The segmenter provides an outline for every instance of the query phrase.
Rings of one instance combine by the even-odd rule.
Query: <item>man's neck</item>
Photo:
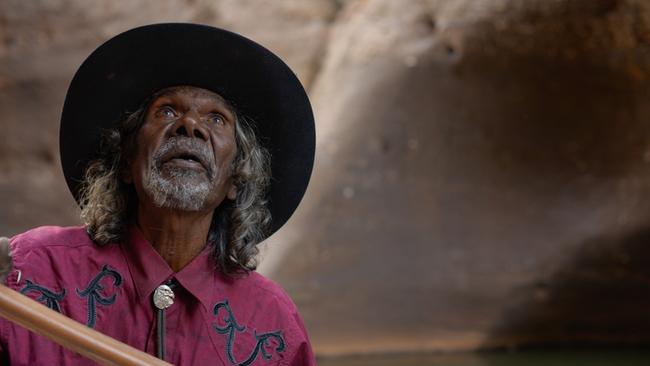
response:
[[[137,225],[145,237],[168,264],[174,272],[178,272],[201,252],[205,247],[214,211],[202,212],[191,212],[162,209],[154,207],[140,205],[137,214]]]

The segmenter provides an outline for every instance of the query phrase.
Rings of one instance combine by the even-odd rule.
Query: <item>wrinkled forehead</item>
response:
[[[214,102],[226,107],[232,112],[234,113],[235,109],[229,101],[219,94],[210,90],[198,87],[187,85],[181,85],[164,88],[158,91],[153,94],[150,100],[153,102],[162,97],[186,96],[193,99]]]

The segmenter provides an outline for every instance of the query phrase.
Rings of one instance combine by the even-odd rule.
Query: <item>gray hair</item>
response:
[[[207,240],[212,247],[212,256],[218,268],[229,276],[256,269],[257,244],[265,238],[271,218],[267,205],[266,195],[270,181],[270,155],[257,139],[252,121],[233,109],[236,119],[235,137],[237,146],[237,151],[232,168],[232,178],[237,190],[235,201],[225,200],[215,211]],[[80,195],[81,217],[92,240],[100,245],[125,241],[129,222],[135,218],[134,214],[137,207],[137,197],[133,186],[123,182],[119,174],[127,167],[126,159],[134,153],[136,136],[144,121],[147,109],[156,95],[153,95],[134,112],[129,114],[119,122],[115,128],[107,131],[104,135],[100,147],[100,157],[88,165]]]

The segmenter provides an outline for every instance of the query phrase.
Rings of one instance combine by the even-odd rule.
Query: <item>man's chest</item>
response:
[[[156,307],[148,296],[139,296],[128,274],[124,269],[109,265],[104,265],[93,273],[82,274],[65,279],[24,277],[16,284],[15,289],[53,309],[77,321],[145,352],[156,355],[161,337],[164,343],[166,360],[176,365],[280,365],[287,349],[287,342],[282,324],[273,321],[272,311],[264,311],[264,306],[256,303],[254,299],[243,301],[237,296],[230,296],[225,293],[215,296],[208,305],[200,302],[182,287],[176,288],[174,304],[163,312],[164,322],[160,322]],[[83,365],[92,363],[44,338],[35,335],[19,327],[8,324],[5,337],[11,340],[7,350],[13,365]]]

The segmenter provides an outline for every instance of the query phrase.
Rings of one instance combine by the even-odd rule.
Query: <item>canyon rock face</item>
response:
[[[137,25],[163,21],[193,21],[227,28],[251,37],[278,53],[295,71],[308,88],[317,118],[317,158],[311,184],[302,205],[286,226],[264,244],[261,271],[281,283],[298,304],[318,354],[401,351],[461,350],[546,344],[650,344],[650,293],[647,289],[650,278],[650,130],[650,4],[641,0],[426,0],[407,2],[384,0],[319,1],[97,1],[5,1],[0,4],[0,107],[3,132],[0,136],[0,233],[11,235],[36,225],[78,223],[76,208],[65,187],[58,163],[58,119],[68,82],[85,56],[110,36]]]
[[[419,350],[451,350],[521,346],[554,343],[633,343],[650,341],[650,323],[645,309],[650,305],[648,227],[650,216],[650,113],[648,79],[650,75],[648,5],[640,1],[423,1],[419,2],[365,1],[350,3],[337,18],[331,32],[327,55],[311,92],[318,118],[317,164],[307,198],[284,232],[272,239],[263,269],[284,284],[299,304],[319,351],[326,353]]]

